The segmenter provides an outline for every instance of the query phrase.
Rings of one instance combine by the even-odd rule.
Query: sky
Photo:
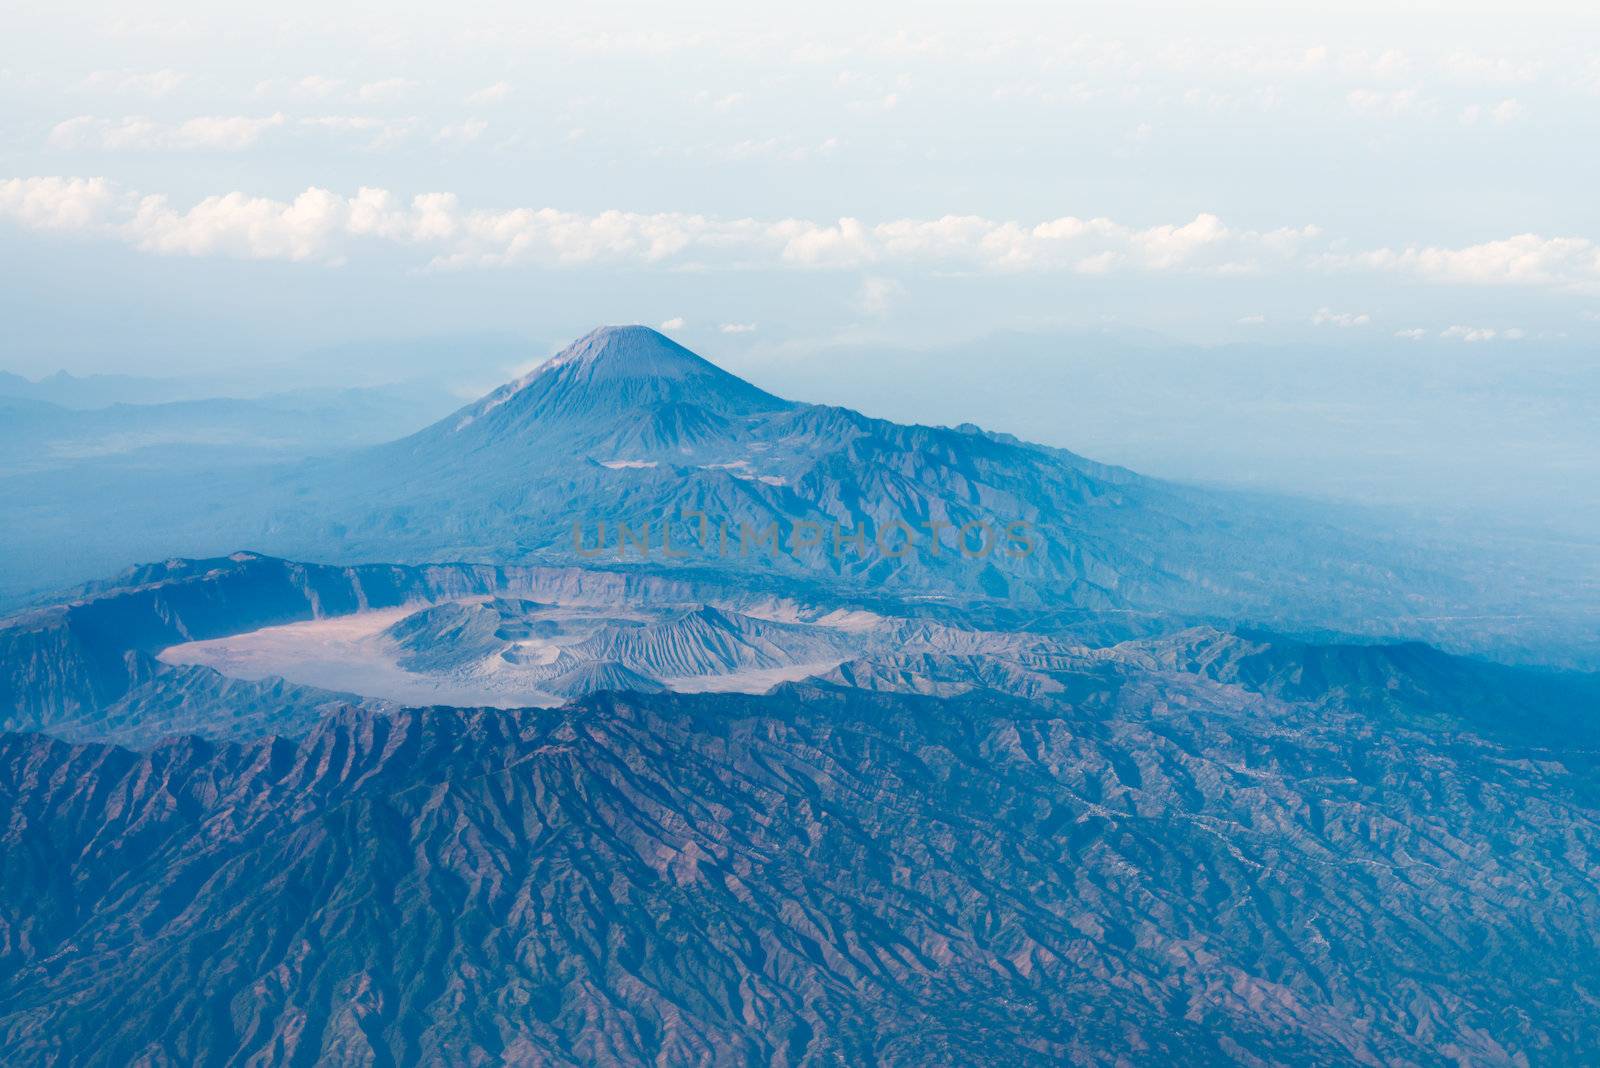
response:
[[[1545,399],[1592,366],[1600,316],[1600,10],[1587,3],[1182,4],[444,5],[288,3],[241,11],[200,4],[8,5],[0,26],[0,368],[36,376],[62,368],[273,383],[367,382],[449,364],[465,396],[602,322],[648,322],[751,377],[821,399],[855,400],[846,387],[877,348],[926,352],[897,416],[944,410],[989,336],[1105,339],[1104,350],[1316,352],[1319,388],[1375,365],[1415,363],[1420,393],[1457,352],[1474,375]],[[1035,424],[1052,402],[1017,385],[1017,402]]]

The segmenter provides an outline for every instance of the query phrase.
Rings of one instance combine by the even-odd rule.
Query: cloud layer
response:
[[[376,244],[413,249],[419,263],[438,268],[609,266],[688,268],[918,269],[978,273],[1066,272],[1092,276],[1117,272],[1189,272],[1228,275],[1281,271],[1401,273],[1436,283],[1539,286],[1578,292],[1600,292],[1600,247],[1586,238],[1525,235],[1456,248],[1425,246],[1333,253],[1334,240],[1313,225],[1263,231],[1235,228],[1209,212],[1184,222],[1137,227],[1106,218],[1061,217],[1037,222],[996,220],[970,214],[890,221],[720,218],[695,213],[607,211],[586,214],[552,208],[470,209],[452,193],[425,193],[405,199],[385,189],[365,187],[351,196],[312,186],[288,202],[235,191],[179,207],[166,196],[137,193],[103,178],[33,177],[0,181],[0,219],[26,229],[114,240],[151,253],[337,264]],[[1318,325],[1359,326],[1370,320],[1363,314],[1321,308],[1311,318]]]

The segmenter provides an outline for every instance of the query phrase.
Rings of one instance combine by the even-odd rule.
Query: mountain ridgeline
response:
[[[889,596],[1160,618],[1180,615],[1219,623],[1250,621],[1274,629],[1423,639],[1459,651],[1535,663],[1600,664],[1594,576],[1536,575],[1392,535],[1374,520],[1310,505],[1176,485],[978,428],[902,425],[841,408],[776,398],[644,326],[598,329],[527,374],[407,438],[310,460],[157,478],[129,467],[58,501],[44,477],[0,483],[0,505],[17,518],[12,539],[34,574],[86,579],[136,561],[172,556],[218,557],[242,546],[293,559],[352,564],[453,562],[626,568],[809,588],[813,597]],[[106,525],[85,512],[90,503],[115,508],[119,522]]]

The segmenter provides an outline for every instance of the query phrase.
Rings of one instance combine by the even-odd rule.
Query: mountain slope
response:
[[[7,1065],[236,1062],[465,1063],[472,1055],[522,1063],[1006,1064],[1219,1063],[1587,1063],[1600,1053],[1593,1003],[1600,994],[1599,810],[1560,763],[1513,759],[1493,744],[1457,745],[1376,717],[1315,713],[1167,688],[1165,703],[1119,700],[1090,714],[987,697],[940,701],[789,687],[768,698],[606,696],[547,713],[348,715],[299,742],[173,743],[145,755],[11,734],[0,738],[0,1043]]]
[[[816,628],[788,625],[722,611],[707,604],[668,621],[640,627],[608,627],[569,650],[573,654],[590,660],[617,663],[647,676],[662,678],[731,673],[744,669],[774,668],[824,660],[848,647],[846,642]]]

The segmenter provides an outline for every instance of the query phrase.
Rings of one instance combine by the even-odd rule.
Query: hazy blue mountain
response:
[[[1588,345],[1570,341],[1524,339],[1511,347],[1389,337],[1317,345],[1301,339],[1209,346],[1180,344],[1162,336],[1106,331],[999,332],[916,349],[892,339],[819,348],[802,361],[771,360],[771,389],[808,388],[814,400],[843,403],[880,417],[977,422],[1163,477],[1381,504],[1420,526],[1442,517],[1482,538],[1515,530],[1520,554],[1594,548],[1600,536],[1600,370]]]
[[[407,428],[426,424],[447,407],[434,392],[409,385],[358,389],[279,393],[256,398],[209,398],[145,404],[117,403],[85,410],[29,398],[0,396],[0,476],[45,472],[69,488],[84,469],[143,473],[142,483],[242,464],[309,455],[385,441]]]
[[[8,553],[0,570],[12,593],[166,554],[214,555],[246,546],[296,558],[340,562],[458,561],[630,566],[667,573],[776,577],[854,598],[881,594],[1151,617],[1175,616],[1419,639],[1508,659],[1600,664],[1600,563],[1581,571],[1527,572],[1490,558],[1449,555],[1338,514],[1282,500],[1192,489],[973,427],[905,426],[839,408],[783,401],[727,373],[645,327],[598,330],[526,376],[404,439],[323,459],[218,471],[94,469],[0,478]],[[968,546],[988,552],[971,556],[958,546],[955,532],[968,523]],[[100,508],[115,509],[118,524],[90,522]],[[1027,542],[1007,540],[1006,528],[1026,523]],[[792,537],[818,543],[789,552]],[[650,555],[637,548],[648,524]],[[900,557],[909,535],[920,546]]]
[[[0,397],[40,401],[70,409],[95,409],[117,404],[151,404],[193,399],[199,396],[204,387],[181,379],[167,379],[115,374],[98,374],[78,376],[62,370],[36,380],[0,370]]]

